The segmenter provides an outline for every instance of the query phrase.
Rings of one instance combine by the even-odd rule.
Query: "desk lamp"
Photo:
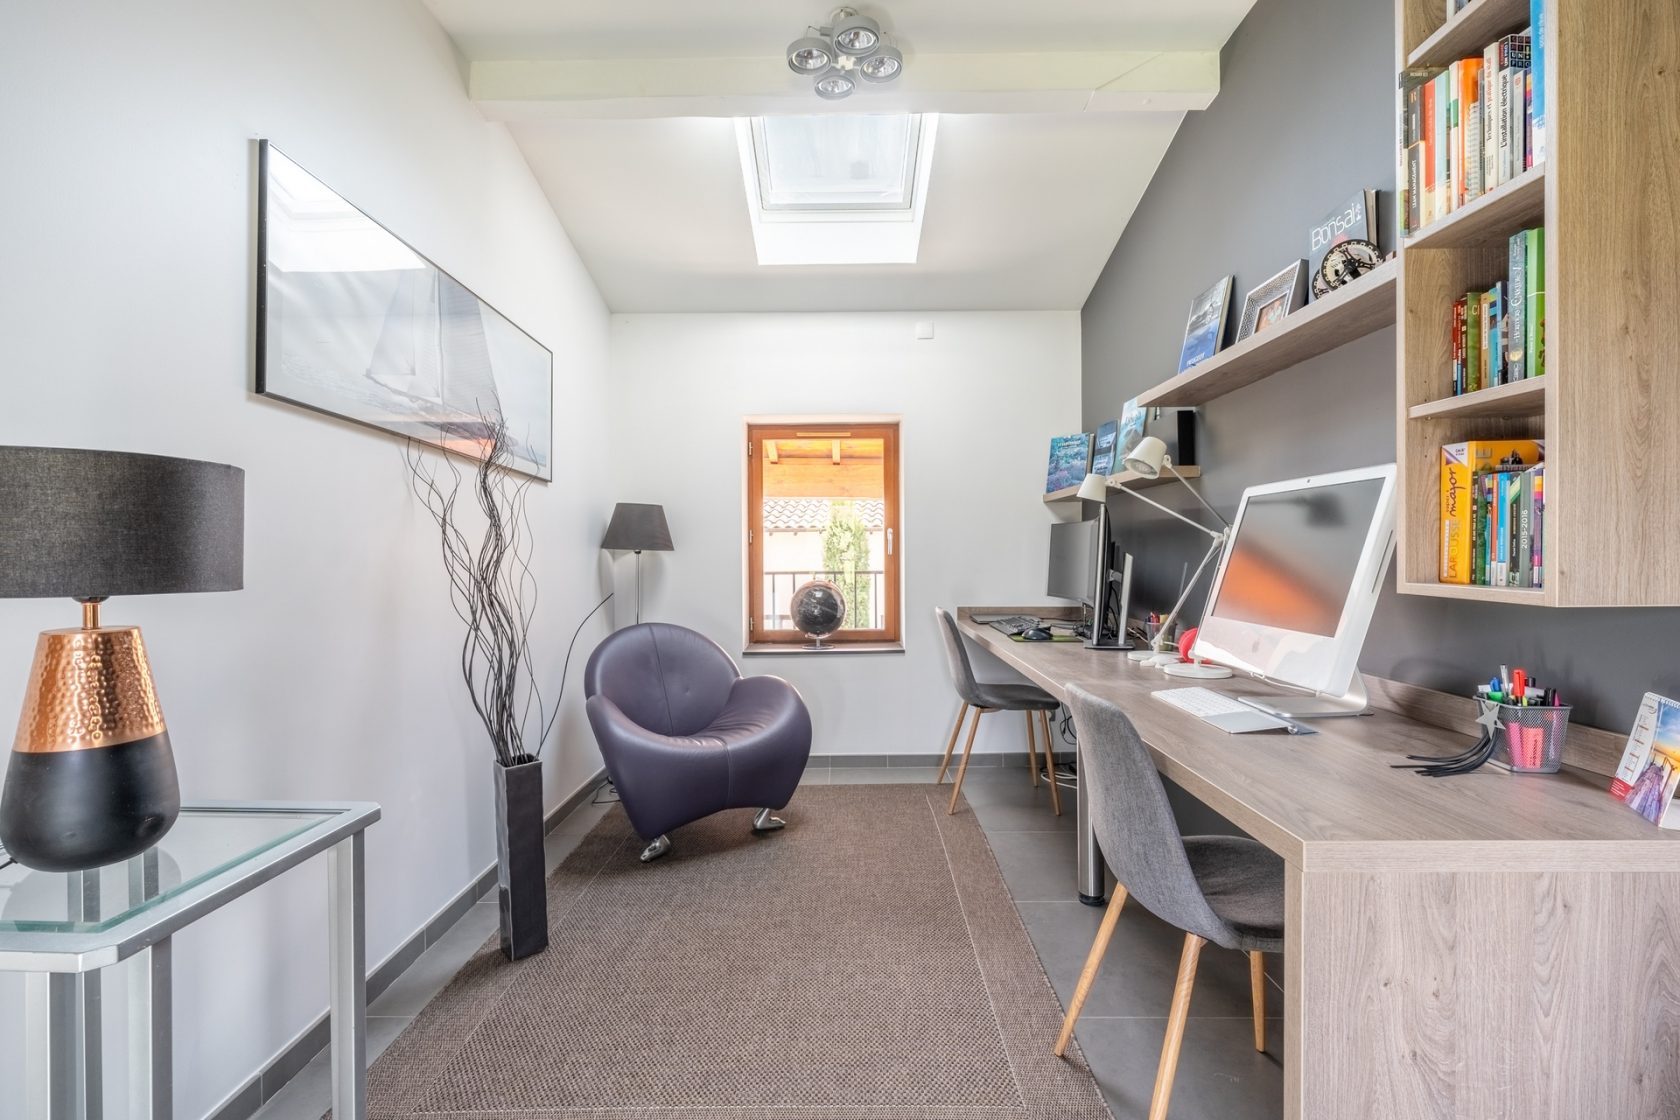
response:
[[[1231,670],[1198,662],[1181,663],[1176,655],[1164,651],[1167,638],[1201,575],[1223,550],[1230,534],[1230,524],[1176,471],[1163,441],[1156,437],[1146,435],[1124,459],[1123,468],[1146,480],[1159,479],[1163,468],[1172,474],[1223,527],[1219,530],[1213,530],[1146,496],[1120,484],[1119,489],[1212,537],[1208,551],[1186,585],[1168,617],[1164,620],[1148,650],[1132,651],[1129,658],[1165,668],[1169,675],[1210,679],[1231,677]]]
[[[635,552],[637,570],[636,619],[638,625],[641,620],[642,577],[641,558],[643,550],[674,551],[673,545],[662,506],[657,504],[631,503],[617,503],[600,548],[607,550],[627,550]]]
[[[171,828],[180,810],[179,788],[170,742],[139,627],[101,625],[100,605],[108,596],[237,590],[242,586],[244,473],[238,467],[160,456],[89,450],[0,446],[0,598],[71,597],[81,602],[82,627],[40,633],[0,803],[0,842],[20,865],[51,872],[82,870],[124,860],[151,848]]]

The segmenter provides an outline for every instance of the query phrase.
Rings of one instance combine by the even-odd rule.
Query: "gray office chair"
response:
[[[1091,823],[1118,883],[1083,969],[1053,1051],[1063,1055],[1127,896],[1134,897],[1155,915],[1185,931],[1185,940],[1149,1115],[1150,1120],[1165,1120],[1169,1103],[1200,950],[1208,942],[1249,953],[1256,1050],[1264,1050],[1265,982],[1262,953],[1282,951],[1284,918],[1284,861],[1254,840],[1239,836],[1181,836],[1152,757],[1123,711],[1076,686],[1069,688],[1068,701],[1083,750],[1080,780],[1086,785]]]
[[[1048,713],[1058,709],[1059,700],[1031,683],[998,683],[978,681],[974,676],[962,634],[953,616],[942,608],[935,608],[953,684],[963,702],[943,756],[936,783],[942,783],[950,763],[958,736],[970,711],[974,714],[955,780],[948,814],[955,811],[981,717],[996,711],[1018,711],[1026,713],[1031,781],[1036,787],[1039,776],[1039,756],[1035,740],[1035,720],[1042,729],[1044,742],[1044,770],[1055,815],[1061,815],[1058,787],[1055,778]]]

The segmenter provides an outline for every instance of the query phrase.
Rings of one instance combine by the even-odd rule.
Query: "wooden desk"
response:
[[[1166,776],[1286,859],[1285,1114],[1291,1120],[1492,1120],[1505,1117],[1582,1120],[1680,1117],[1680,833],[1656,829],[1608,797],[1608,778],[1577,770],[1554,776],[1516,776],[1492,770],[1437,781],[1389,767],[1408,753],[1449,754],[1468,745],[1468,734],[1379,709],[1371,717],[1319,721],[1317,736],[1230,736],[1147,696],[1157,689],[1195,685],[1115,656],[1060,643],[1018,643],[968,618],[991,607],[958,611],[966,635],[1058,697],[1073,683],[1124,708]],[[1409,699],[1449,726],[1466,715],[1470,704],[1430,693]],[[1208,683],[1231,694],[1267,692],[1254,682],[1237,679]],[[1587,732],[1588,760],[1602,766],[1606,734]]]

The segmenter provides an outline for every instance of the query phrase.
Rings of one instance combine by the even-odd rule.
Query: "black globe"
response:
[[[794,592],[790,601],[790,609],[795,627],[810,638],[813,645],[821,645],[823,639],[837,631],[843,623],[846,615],[846,601],[841,589],[832,582],[824,580],[811,580],[802,585]]]

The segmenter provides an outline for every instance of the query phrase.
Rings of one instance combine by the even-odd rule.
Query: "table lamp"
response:
[[[109,596],[238,590],[242,585],[244,472],[237,467],[175,458],[107,451],[0,446],[0,598],[72,597],[81,603],[81,627],[40,633],[0,803],[0,841],[11,859],[40,871],[74,871],[118,862],[145,851],[165,835],[179,814],[179,789],[170,742],[139,627],[100,625],[100,603]]]
[[[644,550],[663,551],[675,551],[662,505],[639,503],[617,503],[601,545],[602,550],[629,550],[636,554],[637,575],[636,622],[640,624],[642,588],[641,554]]]
[[[1210,536],[1213,541],[1195,572],[1185,586],[1171,612],[1163,622],[1148,650],[1135,651],[1128,655],[1133,659],[1164,667],[1169,675],[1210,679],[1231,677],[1230,669],[1198,662],[1181,663],[1177,657],[1164,651],[1167,638],[1201,575],[1222,551],[1230,535],[1229,523],[1175,469],[1163,441],[1156,437],[1146,435],[1124,459],[1123,468],[1146,480],[1158,479],[1163,469],[1171,473],[1223,527],[1219,530],[1213,530],[1160,503],[1122,485],[1117,488]]]

